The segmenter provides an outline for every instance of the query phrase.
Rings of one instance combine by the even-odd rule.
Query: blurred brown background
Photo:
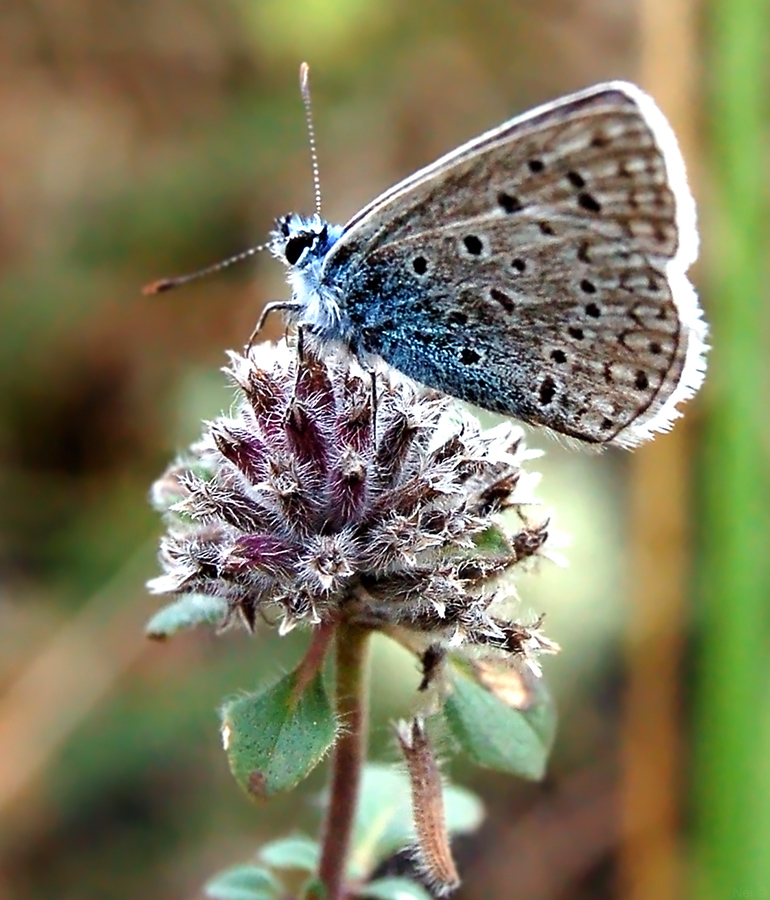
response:
[[[569,570],[545,569],[519,586],[525,610],[548,611],[547,631],[564,649],[546,668],[563,720],[548,781],[534,786],[453,764],[450,773],[482,794],[490,815],[481,833],[460,843],[461,900],[601,898],[770,897],[770,789],[767,639],[767,478],[765,269],[766,3],[624,0],[427,0],[186,0],[2,0],[0,15],[0,897],[15,900],[193,899],[213,871],[248,857],[264,837],[315,824],[311,800],[323,774],[267,811],[251,808],[231,780],[220,748],[216,710],[222,698],[292,664],[303,638],[187,633],[164,645],[146,643],[141,628],[156,605],[145,593],[161,526],[145,501],[151,480],[232,397],[219,370],[226,348],[242,346],[264,302],[286,296],[282,266],[264,258],[164,297],[142,298],[139,286],[157,277],[190,270],[263,240],[277,214],[312,210],[311,169],[296,73],[301,59],[310,62],[325,217],[341,222],[394,181],[483,130],[541,101],[613,77],[638,81],[656,96],[680,135],[704,224],[704,260],[694,273],[714,328],[709,383],[672,434],[635,454],[570,452],[537,433],[529,442],[546,450],[540,493],[572,540]],[[412,663],[381,645],[374,664],[392,688],[375,696],[373,749],[380,758],[394,759],[387,722],[407,710],[417,677]]]

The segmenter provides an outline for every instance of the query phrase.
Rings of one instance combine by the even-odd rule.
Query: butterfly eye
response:
[[[286,261],[291,265],[297,264],[302,255],[303,251],[314,243],[315,235],[311,233],[303,232],[293,237],[287,242],[284,253]]]

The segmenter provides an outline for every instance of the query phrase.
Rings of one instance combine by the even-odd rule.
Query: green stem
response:
[[[767,700],[770,683],[768,607],[770,592],[770,557],[768,549],[770,479],[768,461],[768,303],[767,94],[770,0],[711,0],[711,52],[703,68],[712,81],[709,102],[713,156],[712,190],[714,223],[711,244],[703,258],[711,264],[716,290],[710,308],[713,331],[707,387],[710,397],[710,415],[703,441],[700,584],[700,630],[693,775],[698,897],[707,900],[768,896],[770,881],[770,819],[766,811],[770,789],[770,717]]]
[[[329,803],[324,827],[322,852],[319,874],[326,891],[326,900],[340,900],[343,896],[345,872],[348,858],[366,748],[368,709],[367,653],[370,630],[343,624],[338,627],[336,634],[336,710],[341,730],[332,755]]]

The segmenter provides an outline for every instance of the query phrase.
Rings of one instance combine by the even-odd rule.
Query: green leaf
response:
[[[146,627],[146,633],[148,637],[158,640],[163,640],[181,630],[203,624],[217,625],[222,622],[227,612],[227,603],[219,597],[213,597],[200,594],[189,594],[181,597],[173,603],[162,608],[151,618]]]
[[[240,785],[255,800],[266,800],[280,792],[289,790],[310,773],[326,753],[335,739],[337,728],[320,672],[300,693],[296,693],[296,673],[289,673],[273,686],[259,692],[242,696],[226,703],[222,710],[222,734],[231,771]]]
[[[474,538],[474,548],[476,552],[480,551],[490,555],[509,556],[512,552],[510,543],[507,538],[502,528],[492,525]]]
[[[452,667],[454,689],[444,704],[444,714],[452,735],[467,755],[478,765],[533,780],[540,780],[545,772],[546,764],[555,733],[556,715],[550,696],[540,679],[529,686],[531,693],[525,708],[518,708],[505,700],[503,692],[496,693],[480,682],[466,666],[455,662]]]
[[[267,870],[251,865],[240,865],[221,872],[208,881],[204,887],[204,894],[213,900],[274,900],[282,895],[283,887]]]
[[[366,877],[386,858],[414,842],[410,784],[406,774],[395,768],[377,764],[368,764],[364,770],[354,830],[352,851],[349,866],[349,876],[357,878]],[[483,814],[481,803],[469,792],[456,786],[444,784],[444,797],[447,828],[451,835],[476,829]]]
[[[390,877],[376,880],[366,885],[360,892],[358,896],[378,900],[431,900],[431,895],[420,885],[406,878],[398,877]]]
[[[304,885],[299,896],[303,900],[326,900],[327,894],[325,885],[317,878],[313,878]]]
[[[320,859],[320,847],[318,842],[303,835],[296,835],[273,841],[263,846],[258,853],[259,859],[265,864],[277,869],[297,869],[309,872],[317,871]]]

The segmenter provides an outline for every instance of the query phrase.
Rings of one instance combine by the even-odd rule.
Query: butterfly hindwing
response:
[[[324,262],[324,277],[336,286],[364,350],[379,356],[411,377],[466,400],[589,441],[635,443],[676,394],[686,368],[700,361],[700,339],[691,322],[682,323],[681,308],[689,317],[697,307],[684,271],[695,246],[681,246],[679,219],[694,215],[686,182],[672,186],[669,175],[682,163],[673,137],[641,107],[642,92],[610,85],[535,111],[473,141],[385,193],[352,219]]]

